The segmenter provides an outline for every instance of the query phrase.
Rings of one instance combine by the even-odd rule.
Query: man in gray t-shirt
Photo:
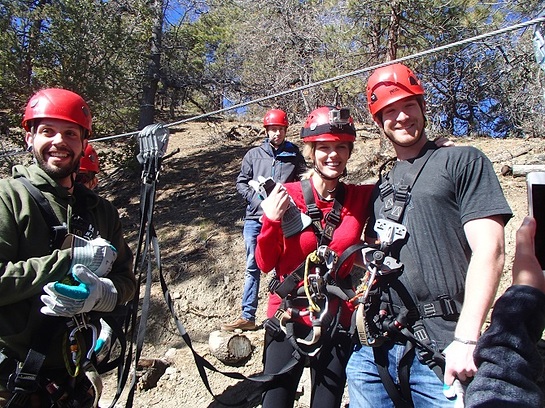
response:
[[[396,219],[408,229],[405,238],[394,242],[388,254],[404,265],[404,270],[392,289],[385,292],[380,309],[383,315],[387,309],[393,316],[404,308],[410,310],[405,327],[415,334],[415,326],[423,326],[431,347],[445,355],[445,370],[437,375],[425,361],[418,360],[419,346],[414,355],[408,354],[407,339],[400,330],[380,347],[357,346],[347,368],[351,407],[394,407],[392,399],[408,406],[454,406],[454,398],[448,399],[443,391],[443,383],[449,386],[457,379],[465,382],[477,372],[472,356],[483,324],[495,296],[504,263],[504,225],[512,215],[490,162],[480,151],[472,147],[452,147],[439,149],[426,138],[424,90],[414,73],[401,63],[377,69],[369,79],[367,93],[371,114],[396,151],[397,160],[390,171],[382,175],[375,192],[373,214],[367,226],[366,237],[373,241],[377,238],[374,228],[376,219],[394,220],[395,207],[401,203],[401,216]],[[409,187],[410,191],[406,200],[401,186]]]

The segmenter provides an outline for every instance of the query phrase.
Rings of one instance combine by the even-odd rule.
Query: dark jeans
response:
[[[311,357],[310,362],[311,384],[311,408],[336,408],[340,407],[346,381],[345,368],[349,358],[352,344],[350,337],[344,333],[337,333],[323,345],[321,350],[315,357]],[[304,359],[291,370],[275,379],[271,388],[263,394],[262,408],[293,407],[298,384],[304,368]],[[271,374],[278,373],[292,358],[294,348],[291,342],[284,336],[273,338],[266,332],[265,344],[264,369],[264,374]]]

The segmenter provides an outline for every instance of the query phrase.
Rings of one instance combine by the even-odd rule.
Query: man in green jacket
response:
[[[88,357],[93,346],[90,326],[80,327],[75,323],[87,321],[88,312],[108,313],[133,298],[136,285],[132,270],[133,255],[124,239],[118,211],[112,204],[74,180],[92,129],[89,107],[79,95],[64,89],[51,88],[39,91],[29,100],[23,121],[28,149],[33,154],[35,163],[27,167],[14,166],[12,178],[0,180],[0,406],[18,407],[27,406],[77,406],[97,406],[101,386],[96,385]],[[59,224],[55,227],[47,217],[47,204],[39,204],[41,198],[48,203]],[[30,182],[30,186],[25,185],[21,180]]]

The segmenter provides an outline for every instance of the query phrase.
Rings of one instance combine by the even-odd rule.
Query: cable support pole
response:
[[[211,116],[234,110],[271,99],[306,90],[307,89],[344,79],[353,76],[359,75],[382,67],[435,53],[456,47],[513,31],[533,25],[545,22],[545,15],[531,20],[500,29],[445,45],[437,47],[401,58],[367,67],[329,78],[291,89],[279,92],[275,94],[236,104],[225,108],[202,114],[164,125],[164,127],[170,127]],[[93,139],[93,142],[100,142],[122,137],[137,135],[139,131]]]

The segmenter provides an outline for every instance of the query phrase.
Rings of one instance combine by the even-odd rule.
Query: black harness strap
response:
[[[447,299],[438,299],[439,303],[431,302],[417,307],[412,297],[400,281],[395,281],[391,286],[398,294],[407,308],[405,312],[406,317],[414,323],[413,328],[414,334],[404,326],[398,330],[406,339],[405,349],[398,368],[399,386],[396,386],[390,375],[387,366],[388,362],[387,353],[374,348],[374,356],[380,376],[386,390],[396,407],[413,407],[409,379],[410,369],[417,347],[420,360],[426,363],[442,381],[444,366],[444,357],[430,346],[431,342],[424,326],[419,319],[417,324],[414,320],[418,318],[418,312],[423,311],[425,317],[442,316],[446,313],[456,313],[456,306]],[[409,172],[404,173],[399,184],[396,189],[390,180],[393,169],[384,177],[380,176],[381,182],[379,188],[380,198],[383,203],[383,208],[387,218],[398,223],[402,223],[406,207],[410,200],[410,192],[425,165],[437,148],[433,142],[427,142],[424,154],[415,160]]]
[[[337,192],[331,211],[325,216],[325,225],[323,229],[321,225],[321,220],[323,216],[322,212],[317,206],[315,201],[312,187],[309,179],[300,180],[303,194],[307,208],[307,214],[312,219],[315,232],[318,242],[318,246],[324,245],[328,246],[331,241],[335,230],[341,222],[341,214],[343,206],[345,191],[343,183],[338,183]]]
[[[60,321],[64,324],[65,320],[47,316],[43,316],[40,326],[34,332],[32,344],[24,360],[9,377],[7,387],[13,395],[5,407],[11,408],[22,407],[26,407],[28,403],[29,394],[36,392],[40,386],[39,374],[48,351],[50,347],[51,331],[53,327],[58,327]],[[44,219],[50,228],[50,250],[60,248],[67,233],[67,229],[66,225],[61,223],[56,215],[49,202],[40,190],[24,177],[20,177],[15,179],[22,183],[37,204]]]
[[[51,250],[60,248],[65,237],[68,231],[66,224],[61,223],[55,213],[49,202],[40,190],[32,184],[29,180],[24,177],[19,177],[15,179],[22,183],[37,204],[44,219],[50,228],[50,248]]]
[[[384,352],[379,348],[373,347],[374,358],[377,368],[380,377],[384,387],[393,403],[396,408],[405,408],[413,406],[412,401],[405,399],[399,388],[394,382],[388,371],[389,362],[388,359],[388,354]],[[409,399],[410,397],[410,391],[409,393]]]
[[[397,188],[392,185],[390,181],[390,172],[385,176],[386,180],[384,182],[381,174],[381,183],[379,186],[380,197],[384,204],[384,210],[387,214],[387,218],[400,223],[403,218],[405,209],[410,199],[410,191],[428,160],[437,148],[433,142],[428,142],[426,145],[427,149],[423,155],[415,161],[410,171],[404,174]]]

